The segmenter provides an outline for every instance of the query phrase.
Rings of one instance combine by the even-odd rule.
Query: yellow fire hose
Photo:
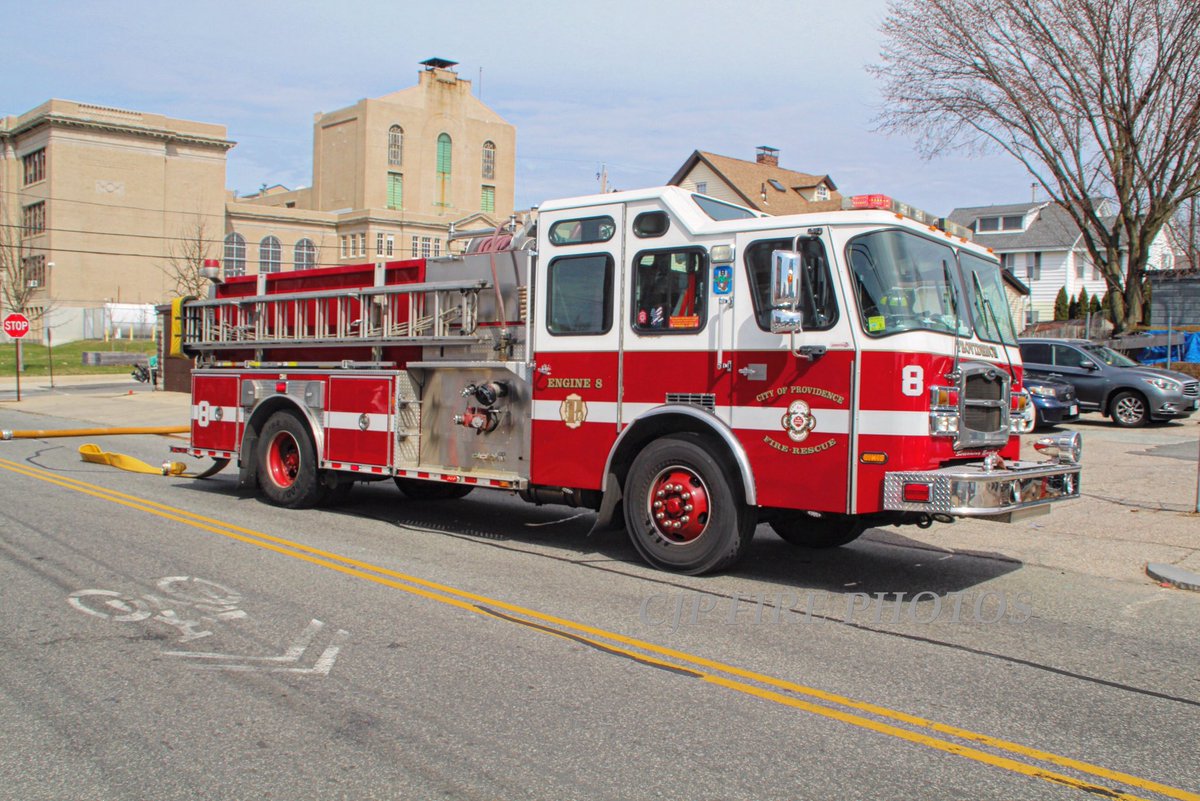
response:
[[[83,461],[110,466],[131,472],[167,476],[203,479],[211,476],[227,466],[229,459],[217,458],[210,467],[199,473],[188,473],[186,463],[165,460],[158,468],[138,459],[127,455],[103,451],[97,444],[83,444],[78,450]],[[79,429],[25,430],[0,430],[0,440],[53,438],[58,437],[103,436],[120,435],[158,435],[186,433],[191,429],[187,426],[160,426],[156,427],[126,427]]]
[[[168,434],[186,433],[190,431],[189,426],[160,426],[156,427],[127,427],[105,428],[37,430],[6,430],[0,431],[0,440],[25,439],[37,439],[59,437],[104,436],[110,435],[153,434],[163,435]]]

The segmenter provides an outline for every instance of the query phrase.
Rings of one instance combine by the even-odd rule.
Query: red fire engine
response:
[[[623,523],[640,555],[657,567],[690,574],[718,570],[736,562],[764,520],[788,542],[816,548],[847,544],[870,526],[945,521],[964,515],[1012,522],[1079,493],[1079,435],[1040,441],[1048,461],[1022,461],[1009,422],[1022,368],[999,265],[986,249],[884,196],[859,196],[846,210],[773,217],[674,186],[547,202],[530,222],[501,231],[451,233],[468,242],[463,254],[216,280],[209,298],[177,303],[182,351],[196,358],[189,454],[238,461],[242,486],[256,486],[268,503],[295,508],[344,500],[357,481],[392,479],[410,499],[457,498],[478,487],[509,490],[534,503],[557,503],[597,510],[597,527]]]

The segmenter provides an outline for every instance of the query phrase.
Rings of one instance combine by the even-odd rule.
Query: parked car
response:
[[[1084,340],[1039,338],[1019,340],[1019,345],[1027,379],[1050,379],[1067,382],[1074,387],[1080,411],[1096,411],[1108,416],[1120,427],[1137,427],[1152,421],[1164,421],[1188,416],[1200,407],[1200,381],[1182,373],[1143,367],[1113,349]]]
[[[1024,389],[1029,393],[1034,413],[1034,429],[1077,420],[1081,412],[1074,388],[1071,384],[1061,381],[1027,375],[1024,381]]]

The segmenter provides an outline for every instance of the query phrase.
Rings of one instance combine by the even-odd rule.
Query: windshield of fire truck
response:
[[[976,334],[981,340],[1016,345],[1016,336],[998,262],[987,260],[960,250],[960,260],[968,295]]]
[[[951,247],[902,230],[893,229],[874,232],[852,239],[847,248],[847,257],[854,275],[860,315],[865,329],[872,336],[885,336],[905,331],[922,330],[951,334],[970,335],[958,279],[957,261]]]

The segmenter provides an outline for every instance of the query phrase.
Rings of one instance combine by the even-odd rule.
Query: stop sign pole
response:
[[[15,312],[4,317],[2,326],[5,333],[14,339],[15,345],[16,402],[21,402],[20,375],[22,363],[22,356],[21,341],[31,328],[28,318],[22,314]]]

